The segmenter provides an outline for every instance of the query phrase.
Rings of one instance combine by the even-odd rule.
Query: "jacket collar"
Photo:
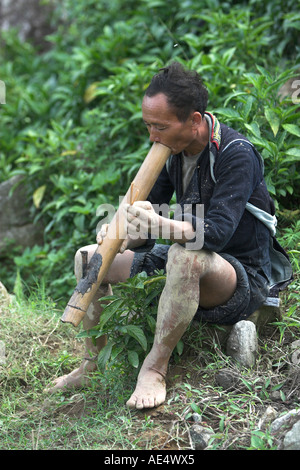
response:
[[[220,146],[221,142],[221,127],[218,119],[212,114],[206,111],[205,116],[209,125],[209,131],[210,135],[209,140],[209,147],[211,147],[211,143],[215,144],[218,150]]]

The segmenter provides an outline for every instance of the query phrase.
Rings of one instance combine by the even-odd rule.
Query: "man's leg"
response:
[[[83,320],[83,330],[89,330],[98,324],[100,316],[103,310],[99,301],[100,298],[112,294],[111,284],[115,284],[119,282],[123,282],[130,277],[130,270],[133,259],[134,253],[128,250],[122,255],[118,254],[113,262],[109,271],[106,277],[103,281],[94,299],[91,303]],[[63,388],[80,387],[88,384],[90,380],[89,373],[94,371],[97,367],[96,361],[99,352],[106,344],[106,337],[102,336],[96,340],[95,345],[90,337],[85,339],[85,352],[84,357],[79,367],[70,373],[54,380],[52,386],[45,390],[50,393]],[[90,245],[77,251],[75,258],[75,275],[78,282],[82,276],[82,258],[81,251],[87,252],[88,258],[87,262],[89,262],[98,245]]]
[[[139,374],[136,389],[127,403],[127,407],[141,409],[157,406],[164,402],[166,394],[165,378],[169,360],[173,350],[191,322],[197,310],[199,304],[205,308],[210,308],[227,302],[232,296],[236,288],[236,274],[233,266],[217,254],[205,251],[188,251],[179,245],[175,243],[169,250],[167,267],[166,284],[161,296],[158,308],[156,329],[153,347],[144,362]]]

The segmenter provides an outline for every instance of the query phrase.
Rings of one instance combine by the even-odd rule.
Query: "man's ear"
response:
[[[201,123],[203,118],[202,117],[201,113],[200,113],[196,111],[192,115],[192,122],[194,126],[198,127]]]

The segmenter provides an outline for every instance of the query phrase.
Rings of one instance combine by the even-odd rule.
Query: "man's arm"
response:
[[[152,205],[149,201],[138,201],[131,205],[127,204],[124,208],[126,213],[127,229],[127,233],[132,240],[144,240],[148,239],[149,233],[151,238],[162,238],[181,243],[185,243],[191,241],[195,236],[195,232],[190,222],[170,219],[162,216],[156,213]]]

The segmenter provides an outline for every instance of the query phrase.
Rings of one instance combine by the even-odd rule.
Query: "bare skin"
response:
[[[191,322],[198,308],[200,296],[200,291],[204,292],[202,306],[206,308],[215,306],[226,302],[234,293],[236,286],[236,274],[234,268],[217,254],[203,251],[193,252],[188,252],[179,245],[175,244],[170,249],[168,259],[166,284],[160,299],[157,316],[157,327],[153,347],[149,354],[146,358],[140,371],[135,391],[127,402],[127,407],[140,409],[158,406],[164,402],[166,394],[166,388],[165,379],[169,360],[173,350]],[[202,284],[207,288],[210,284],[210,289],[201,288]],[[223,287],[226,279],[226,289]]]
[[[199,304],[205,308],[221,305],[231,298],[236,288],[236,274],[234,268],[219,255],[202,250],[198,251],[188,251],[176,243],[170,248],[168,258],[166,284],[160,299],[157,316],[157,324],[153,347],[142,365],[135,390],[127,402],[129,408],[143,409],[158,406],[164,402],[166,395],[165,379],[169,360],[173,350],[194,317]],[[153,97],[144,97],[142,106],[143,118],[150,135],[150,140],[159,142],[171,148],[173,155],[184,150],[187,156],[192,156],[203,150],[208,141],[208,129],[206,121],[199,112],[192,112],[187,121],[183,122],[179,121],[167,102],[166,96],[161,93]],[[159,234],[162,228],[169,230],[171,240],[180,243],[191,240],[192,226],[187,222],[173,221],[153,214],[152,210],[138,204],[127,208],[128,231],[134,233],[136,226],[145,224],[145,220],[149,214],[149,226],[154,224]],[[124,242],[119,254],[114,259],[103,285],[113,284],[128,279],[134,254],[130,249],[133,245],[130,236]],[[87,383],[89,373],[96,366],[91,361],[83,360],[81,366],[70,374],[58,379],[50,391],[68,387],[81,386]],[[84,328],[89,328],[98,322],[101,311],[98,300],[93,303],[94,318],[84,319]],[[95,347],[87,342],[85,351],[97,355],[106,342],[103,337]],[[75,271],[81,278],[80,256],[77,252],[75,266]],[[97,243],[101,243],[105,233],[105,228],[97,235]],[[97,247],[93,245],[85,248],[91,257]],[[143,243],[136,240],[136,244]]]
[[[83,361],[77,369],[66,375],[56,378],[49,387],[45,389],[45,393],[51,393],[66,388],[78,388],[89,385],[91,375],[97,368],[96,360],[100,350],[106,345],[107,339],[105,336],[97,338],[95,345],[90,338],[86,338],[85,343],[85,353]],[[91,304],[83,320],[83,330],[89,330],[98,324],[102,309],[99,299],[104,296],[112,294],[111,285],[123,280],[124,281],[130,276],[130,268],[133,257],[133,252],[128,251],[123,255],[117,255],[112,266],[108,277],[99,288],[98,294]],[[78,282],[82,276],[82,260],[81,251],[88,251],[88,263],[96,249],[97,245],[90,245],[81,249],[76,253],[75,260],[75,274]]]

